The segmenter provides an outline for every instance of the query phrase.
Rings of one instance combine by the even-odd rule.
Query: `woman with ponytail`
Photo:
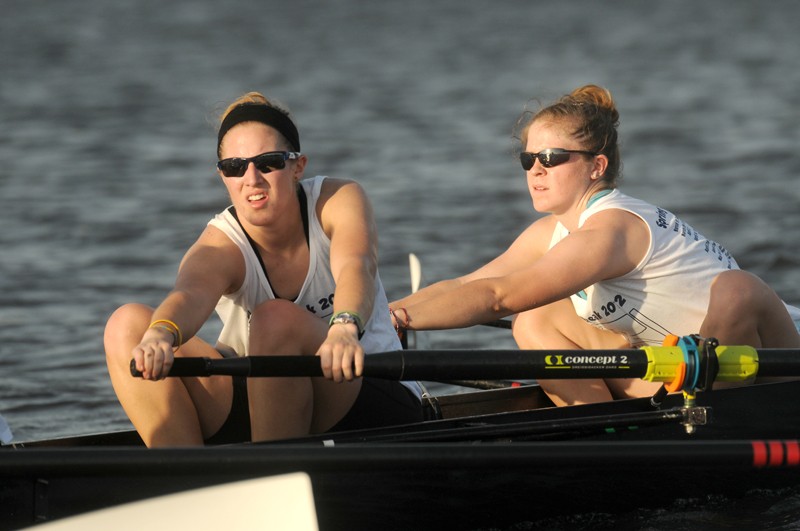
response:
[[[361,378],[365,354],[401,348],[386,308],[388,302],[378,272],[378,242],[371,204],[361,186],[353,180],[303,176],[309,156],[301,151],[298,129],[287,111],[258,93],[248,93],[233,102],[222,115],[216,143],[218,177],[226,189],[232,205],[212,218],[181,261],[174,288],[157,308],[127,303],[112,314],[104,331],[107,363],[114,390],[131,421],[148,446],[182,446],[282,439],[335,430],[372,427],[422,421],[418,384]],[[229,357],[251,355],[318,356],[324,378],[254,378],[215,376],[207,378],[166,378],[175,357]],[[195,335],[215,309],[224,326],[214,346]],[[130,377],[131,359],[144,378]]]
[[[532,223],[501,255],[477,270],[460,278],[440,282],[389,305],[397,328],[436,329],[466,327],[513,315],[513,338],[522,349],[613,349],[662,344],[667,335],[683,336],[693,334],[717,338],[721,343],[765,347],[800,347],[800,336],[795,323],[800,317],[800,310],[788,306],[759,278],[741,270],[727,249],[710,240],[666,210],[623,194],[617,188],[621,167],[618,139],[619,114],[609,90],[590,84],[575,90],[521,122],[521,162],[535,211],[550,214]],[[557,405],[569,405],[653,394],[659,385],[639,380],[544,380],[539,383]]]

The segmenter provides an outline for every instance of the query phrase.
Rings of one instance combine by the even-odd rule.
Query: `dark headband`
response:
[[[218,156],[221,156],[220,149],[221,143],[223,138],[231,128],[240,123],[253,121],[262,123],[274,128],[288,141],[294,151],[300,152],[299,134],[292,120],[283,112],[273,107],[264,104],[252,103],[246,103],[234,107],[223,120],[219,130],[217,148]]]

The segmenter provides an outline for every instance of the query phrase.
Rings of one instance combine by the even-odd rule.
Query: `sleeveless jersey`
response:
[[[234,349],[239,356],[248,356],[249,319],[252,312],[259,304],[276,297],[261,266],[260,261],[241,226],[230,210],[225,210],[208,223],[225,233],[240,248],[245,261],[245,277],[241,287],[234,293],[224,295],[217,304],[216,310],[223,324],[219,342]],[[333,299],[336,286],[330,267],[330,240],[323,230],[316,213],[316,206],[325,177],[318,176],[312,179],[302,180],[300,184],[307,198],[308,219],[309,269],[303,285],[298,296],[293,302],[325,321],[329,320],[333,312]],[[375,298],[372,316],[365,324],[365,332],[360,341],[366,353],[396,350],[402,348],[394,330],[388,310],[388,301],[380,278],[376,273],[375,284]]]
[[[578,315],[593,325],[624,334],[634,348],[644,345],[661,345],[667,333],[680,336],[698,333],[708,308],[711,282],[716,275],[724,271],[738,268],[736,261],[724,247],[706,238],[667,210],[628,196],[615,190],[590,205],[579,217],[579,227],[591,216],[607,209],[620,209],[632,213],[644,221],[650,234],[650,242],[644,257],[634,269],[621,277],[599,282],[572,296],[571,300]],[[559,223],[554,232],[550,247],[568,235],[567,229]]]

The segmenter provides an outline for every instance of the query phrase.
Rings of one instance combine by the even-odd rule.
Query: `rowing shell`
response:
[[[689,435],[682,424],[683,397],[671,393],[657,411],[647,399],[622,400],[609,403],[485,414],[382,429],[335,433],[280,442],[197,448],[147,450],[139,446],[90,445],[91,441],[48,441],[0,450],[0,507],[5,513],[1,529],[11,529],[159,495],[256,478],[304,471],[311,478],[319,529],[436,529],[498,527],[555,516],[589,513],[622,514],[635,508],[668,507],[677,499],[706,500],[715,495],[738,499],[754,489],[798,488],[800,484],[799,405],[800,382],[784,382],[699,393],[695,401],[709,413],[708,422]]]

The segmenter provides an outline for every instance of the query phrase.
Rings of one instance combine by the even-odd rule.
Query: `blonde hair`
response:
[[[609,161],[603,178],[612,187],[616,186],[616,182],[621,176],[621,160],[618,143],[619,114],[612,96],[608,90],[599,86],[590,84],[578,88],[560,98],[554,103],[541,109],[535,113],[525,112],[519,121],[517,127],[521,126],[521,133],[519,137],[523,146],[527,143],[527,134],[530,127],[535,121],[544,120],[564,123],[573,127],[570,132],[582,145],[583,149],[605,155]]]

